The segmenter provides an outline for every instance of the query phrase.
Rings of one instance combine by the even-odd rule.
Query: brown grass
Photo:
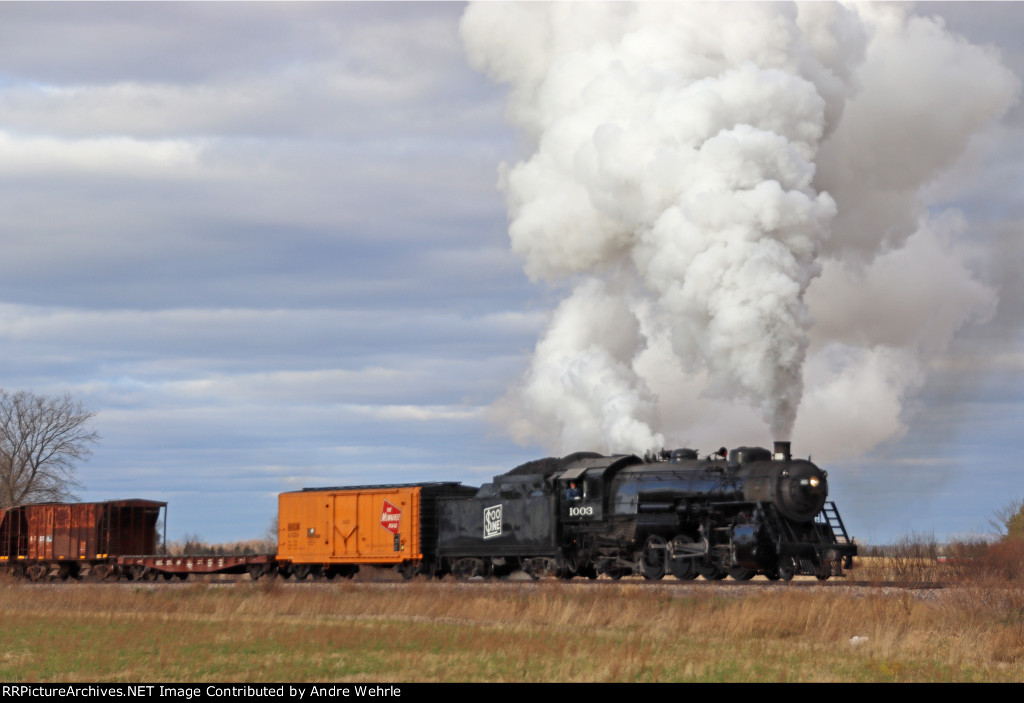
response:
[[[0,608],[5,624],[0,679],[54,681],[698,681],[1024,681],[1024,590],[1002,584],[933,592],[898,592],[799,587],[713,589],[709,587],[640,588],[630,582],[600,587],[555,582],[485,584],[440,582],[297,585],[270,580],[232,585],[193,584],[173,589],[108,584],[55,587],[14,583],[0,583]]]

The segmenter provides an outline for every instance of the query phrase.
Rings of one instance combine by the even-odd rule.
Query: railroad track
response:
[[[450,576],[440,580],[427,579],[420,577],[407,581],[396,574],[384,572],[379,574],[360,574],[352,579],[311,579],[301,580],[266,577],[254,581],[248,574],[210,576],[194,574],[187,579],[134,581],[120,580],[18,580],[13,582],[33,587],[115,586],[152,589],[171,588],[185,588],[199,584],[214,586],[235,586],[239,584],[252,584],[256,586],[294,588],[329,588],[341,584],[357,587],[404,587],[411,584],[419,584],[466,588],[501,589],[516,587],[539,587],[557,585],[567,588],[581,589],[592,588],[611,588],[701,591],[718,591],[735,593],[795,589],[860,589],[870,591],[889,589],[908,591],[930,591],[950,587],[943,582],[861,580],[842,578],[820,581],[812,577],[797,577],[790,581],[775,581],[759,578],[746,581],[725,580],[713,581],[698,579],[684,581],[669,579],[650,581],[639,577],[560,580],[556,578],[534,580],[524,575],[489,579],[478,578],[458,579]]]

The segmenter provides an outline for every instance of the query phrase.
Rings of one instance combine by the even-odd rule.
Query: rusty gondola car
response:
[[[90,576],[102,579],[118,572],[118,558],[122,555],[154,555],[157,551],[159,518],[167,503],[138,499],[128,499],[90,503],[51,503],[22,505],[0,510],[0,565],[16,576],[24,576],[36,581],[45,577],[64,579]]]

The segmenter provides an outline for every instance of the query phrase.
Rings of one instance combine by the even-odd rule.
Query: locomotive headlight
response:
[[[820,480],[817,476],[812,476],[809,480],[809,485],[813,488],[817,488],[820,484]]]

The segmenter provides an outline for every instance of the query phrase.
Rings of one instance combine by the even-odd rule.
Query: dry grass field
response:
[[[979,581],[939,591],[785,585],[728,587],[670,582],[655,588],[625,581],[600,585],[557,582],[462,583],[452,582],[290,584],[274,580],[223,585],[200,583],[168,588],[126,584],[78,584],[61,586],[0,582],[0,613],[4,622],[0,677],[4,681],[236,682],[281,681],[463,682],[882,681],[1024,681],[1024,587],[1021,582]]]

